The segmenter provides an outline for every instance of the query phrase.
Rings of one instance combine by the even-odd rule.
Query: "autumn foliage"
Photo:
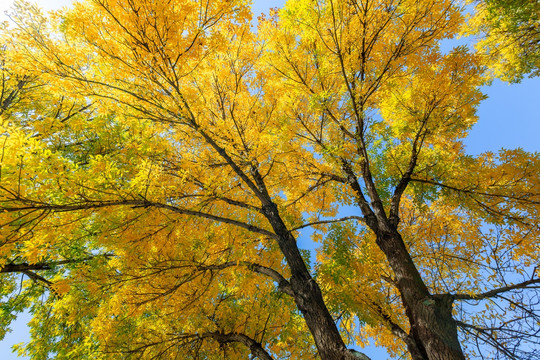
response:
[[[474,358],[533,359],[539,356],[540,336],[539,277],[539,157],[519,149],[469,156],[461,142],[476,121],[475,110],[484,96],[478,88],[486,82],[486,68],[498,62],[463,46],[441,51],[441,42],[467,30],[463,4],[448,0],[298,0],[261,18],[254,30],[249,0],[87,0],[46,16],[28,3],[18,2],[2,33],[0,115],[0,255],[1,329],[6,330],[17,313],[30,308],[32,340],[17,349],[33,359],[314,359],[365,359],[358,351],[369,342],[385,347],[391,356],[425,360]],[[315,244],[311,253],[298,245],[310,235]]]

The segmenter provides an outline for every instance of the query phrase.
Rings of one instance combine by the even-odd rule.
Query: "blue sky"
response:
[[[495,80],[492,85],[482,89],[488,98],[482,102],[478,110],[479,120],[471,131],[469,136],[465,141],[466,149],[469,154],[474,155],[487,151],[497,151],[502,148],[511,149],[520,147],[527,151],[536,152],[540,151],[540,77],[531,79],[525,79],[519,84],[510,85]],[[10,348],[13,344],[27,340],[28,334],[25,322],[29,320],[28,316],[22,316],[13,325],[13,331],[0,344],[0,357],[4,360],[12,360],[21,359],[12,354]],[[274,7],[280,7],[284,4],[285,0],[253,0],[253,11],[255,19],[262,12],[267,13],[268,9]],[[71,0],[37,0],[36,3],[40,6],[48,9],[57,8],[69,4]],[[361,350],[374,359],[383,358],[387,352],[372,347]],[[3,12],[10,6],[11,2],[3,0],[0,4],[0,18],[3,18]]]

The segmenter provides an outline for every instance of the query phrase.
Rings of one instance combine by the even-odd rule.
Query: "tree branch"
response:
[[[69,259],[58,261],[48,262],[44,262],[32,264],[24,263],[17,264],[13,263],[9,263],[0,268],[0,273],[7,273],[18,272],[33,271],[52,270],[57,266],[76,263],[84,262],[95,258],[100,256],[109,257],[113,255],[108,253],[106,254],[98,255],[80,259]]]
[[[458,192],[464,193],[470,195],[478,195],[482,196],[500,198],[509,199],[536,205],[540,204],[540,201],[529,200],[527,197],[520,197],[511,195],[497,194],[482,192],[478,192],[468,189],[462,189],[449,185],[448,185],[431,180],[415,178],[411,178],[411,181],[416,182],[437,186]]]
[[[212,332],[200,335],[201,338],[211,338],[215,340],[221,344],[225,344],[235,342],[241,343],[249,348],[253,356],[254,356],[262,360],[273,360],[269,353],[263,348],[261,343],[257,342],[253,339],[245,334],[239,333],[228,333]]]
[[[394,191],[391,201],[389,220],[396,228],[399,222],[399,207],[402,196],[411,180],[412,175],[417,163],[419,154],[423,144],[426,134],[425,129],[431,110],[423,119],[420,128],[417,132],[414,139],[408,166],[405,172],[402,176]]]
[[[294,298],[295,294],[288,280],[287,280],[277,271],[271,268],[265,266],[250,262],[246,261],[240,261],[236,262],[232,261],[221,264],[215,265],[203,265],[196,267],[200,270],[217,270],[224,269],[229,267],[238,266],[244,266],[250,270],[267,276],[271,278],[278,283],[278,289],[284,293]]]
[[[276,234],[253,225],[236,220],[207,213],[201,211],[185,209],[171,205],[149,201],[143,198],[142,200],[129,200],[107,201],[84,201],[84,202],[59,205],[35,202],[22,199],[17,199],[24,204],[21,206],[6,206],[0,207],[0,210],[11,212],[29,210],[46,210],[54,212],[65,212],[89,209],[93,209],[116,206],[146,207],[150,207],[166,209],[184,215],[190,215],[204,218],[218,222],[230,224],[247,230],[253,232],[268,236],[272,238],[277,238]]]
[[[417,355],[421,353],[413,338],[402,329],[399,325],[394,322],[389,314],[385,312],[383,308],[378,304],[372,301],[372,304],[375,308],[377,313],[381,316],[388,325],[392,333],[404,342],[407,346],[411,354]]]
[[[475,294],[455,294],[451,295],[456,300],[480,300],[493,297],[499,294],[517,289],[538,288],[538,286],[532,287],[528,285],[540,284],[540,278],[536,278],[538,279],[533,279],[519,283],[491,290],[483,293]]]
[[[327,224],[341,222],[349,220],[355,220],[363,222],[365,222],[365,218],[364,217],[356,216],[348,216],[340,218],[336,219],[328,220],[323,220],[305,224],[301,225],[290,230],[291,232],[294,231],[304,228],[322,224]]]
[[[498,341],[497,338],[490,329],[486,329],[475,325],[468,324],[458,320],[456,320],[456,324],[464,331],[470,332],[473,331],[477,333],[474,336],[480,337],[482,334],[484,337],[483,341],[488,344],[494,347],[498,352],[503,353],[510,359],[517,360],[519,359]]]

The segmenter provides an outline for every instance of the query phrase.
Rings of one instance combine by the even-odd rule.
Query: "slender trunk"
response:
[[[326,306],[319,286],[311,276],[299,251],[296,240],[288,230],[280,217],[276,206],[273,204],[266,207],[266,214],[269,221],[275,232],[279,237],[279,245],[291,271],[291,277],[290,282],[294,295],[295,303],[302,314],[313,337],[321,359],[328,360],[342,360],[355,359],[353,355],[348,351],[336,325],[331,315]]]
[[[278,238],[278,244],[291,272],[290,283],[296,305],[302,314],[313,337],[320,356],[324,360],[351,360],[356,359],[348,350],[331,315],[326,306],[320,288],[311,276],[299,251],[296,240],[283,221],[276,206],[269,195],[263,178],[258,171],[256,162],[252,163],[250,171],[252,178],[251,180],[232,159],[223,148],[218,145],[214,140],[199,127],[193,117],[193,126],[228,164],[250,189],[261,202],[263,212]]]
[[[417,347],[413,355],[415,359],[430,360],[464,360],[465,358],[459,342],[456,323],[452,316],[452,309],[453,299],[449,296],[432,296],[428,290],[412,260],[400,234],[396,231],[377,234],[377,244],[386,256],[395,275],[397,284],[410,324],[410,334]]]

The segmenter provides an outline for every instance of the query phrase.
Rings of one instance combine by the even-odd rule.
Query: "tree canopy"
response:
[[[483,53],[495,76],[507,81],[515,82],[519,81],[526,75],[535,76],[539,75],[540,67],[540,1],[536,0],[483,0],[475,2],[476,10],[472,19],[467,33],[481,35],[481,38],[477,45],[479,51]]]
[[[462,142],[475,122],[487,69],[502,60],[461,46],[442,52],[440,42],[458,36],[467,27],[463,4],[449,0],[297,0],[260,18],[257,31],[252,30],[249,0],[87,0],[46,15],[29,3],[18,1],[11,16],[15,25],[2,30],[0,113],[0,260],[1,328],[4,333],[19,311],[31,309],[31,341],[18,348],[20,353],[36,359],[366,359],[360,348],[373,340],[395,358],[427,359],[535,359],[540,355],[539,232],[540,191],[538,154],[517,149],[467,156]],[[316,245],[313,255],[297,246],[308,231]]]

